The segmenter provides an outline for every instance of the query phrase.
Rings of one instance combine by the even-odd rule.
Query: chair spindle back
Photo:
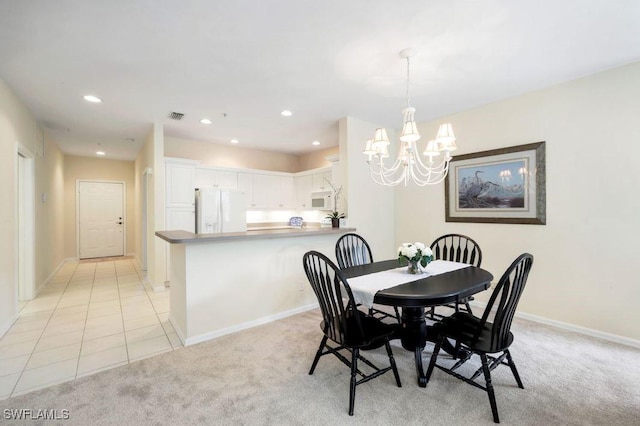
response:
[[[482,258],[482,253],[478,244],[472,238],[459,234],[447,234],[436,239],[430,246],[434,254],[434,259],[467,263],[480,268]]]
[[[340,237],[336,243],[335,252],[338,265],[341,269],[353,266],[363,265],[374,262],[373,261],[371,250],[368,244],[364,238],[357,234],[353,233],[347,233]]]
[[[487,305],[483,315],[474,340],[478,338],[481,331],[492,315],[491,342],[491,347],[501,347],[507,346],[506,342],[510,334],[510,328],[515,314],[516,308],[525,286],[533,261],[533,256],[527,252],[515,259],[502,276],[495,288]]]
[[[323,317],[324,333],[335,342],[347,342],[347,330],[361,334],[353,337],[362,339],[364,335],[359,316],[356,312],[356,304],[351,290],[345,278],[335,264],[323,254],[316,251],[309,251],[303,257],[304,270],[318,300]],[[355,321],[355,328],[347,326]]]

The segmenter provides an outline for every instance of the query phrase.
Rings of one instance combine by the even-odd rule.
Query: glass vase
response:
[[[422,274],[423,270],[421,266],[419,261],[409,261],[407,268],[407,273],[412,274]]]

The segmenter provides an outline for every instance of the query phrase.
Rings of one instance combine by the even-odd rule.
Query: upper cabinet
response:
[[[296,196],[296,208],[300,210],[307,210],[311,209],[311,196],[313,185],[313,175],[302,175],[294,178],[295,182]]]
[[[223,190],[235,190],[245,192],[249,201],[248,209],[257,210],[264,209],[273,210],[311,210],[311,193],[319,191],[331,191],[332,173],[330,169],[319,169],[297,173],[272,172],[246,169],[230,170],[204,166],[200,166],[197,161],[166,157],[165,161],[166,167],[166,208],[185,208],[194,206],[194,188],[215,188]],[[175,220],[171,220],[172,224],[185,223],[190,221],[176,213]]]
[[[246,193],[249,200],[249,209],[294,209],[293,194],[293,177],[270,174],[250,173],[238,173],[238,189]]]
[[[305,174],[299,174],[294,178],[295,182],[295,207],[299,210],[313,210],[311,206],[311,196],[313,192],[318,192],[333,191],[329,182],[332,182],[332,173],[330,169],[326,171],[302,172]]]
[[[250,173],[238,172],[237,177],[237,189],[242,192],[245,193],[248,201],[248,209],[255,208],[255,206],[253,203],[253,177],[254,175]]]
[[[238,173],[234,171],[216,169],[204,167],[197,167],[195,170],[195,184],[196,188],[212,187],[219,189],[225,189],[238,190]]]
[[[330,170],[325,172],[316,173],[312,175],[312,192],[323,191],[331,191],[332,189],[330,184],[328,183],[332,181],[332,174]]]

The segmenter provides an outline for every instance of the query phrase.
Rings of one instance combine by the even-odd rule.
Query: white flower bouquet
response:
[[[431,249],[420,242],[416,242],[414,243],[404,243],[398,247],[398,260],[402,263],[408,263],[410,273],[420,273],[421,271],[419,266],[426,267],[433,259],[433,253]]]

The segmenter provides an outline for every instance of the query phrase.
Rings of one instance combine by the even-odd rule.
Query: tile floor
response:
[[[143,285],[142,275],[131,259],[94,262],[69,262],[64,264],[52,280],[35,299],[21,304],[19,318],[0,341],[0,400],[91,374],[182,347],[181,343],[168,319],[169,303],[169,292],[154,292]]]

